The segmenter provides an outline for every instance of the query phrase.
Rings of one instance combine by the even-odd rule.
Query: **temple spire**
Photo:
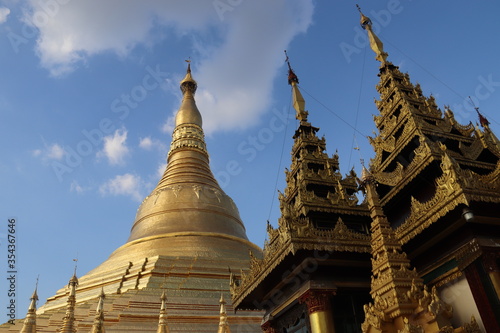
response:
[[[167,167],[156,187],[140,206],[128,242],[132,243],[140,239],[149,240],[170,237],[179,237],[180,233],[194,243],[193,246],[183,245],[183,248],[191,249],[201,244],[193,239],[199,237],[203,240],[209,234],[213,237],[235,237],[244,242],[248,240],[245,233],[245,229],[234,202],[222,190],[210,169],[209,160],[202,124],[202,117],[196,105],[194,96],[197,88],[197,84],[192,75],[189,61],[186,73],[180,84],[180,88],[183,94],[183,98],[175,119],[175,125],[167,161]]]
[[[94,321],[91,332],[89,333],[105,333],[104,322],[104,300],[105,296],[104,291],[101,287],[101,292],[99,296],[99,300],[97,305],[96,312],[94,319]]]
[[[293,96],[292,95],[294,109],[296,110],[296,119],[302,122],[307,122],[308,113],[305,109],[305,101],[297,85],[298,85],[299,81],[297,76],[292,69],[289,60],[286,50],[285,49],[286,60],[285,60],[287,64],[289,69],[288,76],[288,83],[292,86]]]
[[[170,161],[172,154],[178,150],[187,147],[195,149],[208,156],[202,127],[202,116],[196,105],[194,97],[197,87],[197,83],[193,78],[191,73],[190,60],[186,60],[188,63],[187,71],[185,76],[180,83],[180,88],[183,94],[181,105],[175,117],[175,127],[173,135],[173,138],[168,156],[169,161]]]
[[[479,107],[477,107],[470,96],[469,97],[469,98],[473,107],[477,113],[479,120],[479,122],[483,128],[485,128],[489,127],[490,122],[487,119],[479,110]]]
[[[372,268],[371,295],[374,302],[364,306],[365,320],[362,326],[362,332],[414,332],[408,329],[415,329],[415,332],[437,332],[444,327],[449,327],[452,314],[452,307],[441,300],[435,287],[429,292],[414,268],[410,271],[410,261],[402,250],[401,245],[384,212],[376,188],[377,182],[371,172],[363,165],[362,175],[360,185],[364,190],[372,219],[371,230]]]
[[[157,333],[170,333],[167,320],[166,302],[167,300],[166,294],[164,289],[161,298],[161,302],[162,300],[159,318],[159,322],[158,326]]]
[[[356,5],[360,13],[361,17],[360,24],[363,29],[367,30],[369,38],[370,44],[371,49],[375,52],[376,56],[375,59],[381,62],[381,66],[385,65],[388,54],[383,50],[383,43],[373,31],[372,28],[372,21],[361,12],[359,5]]]
[[[37,284],[33,293],[30,299],[31,300],[26,317],[23,322],[23,326],[20,331],[20,333],[36,333],[36,302],[38,301],[37,290],[38,281],[37,280]]]
[[[68,284],[69,289],[69,294],[67,302],[66,313],[64,317],[62,326],[59,331],[61,333],[72,333],[76,332],[74,312],[75,308],[76,300],[76,288],[78,285],[78,280],[76,276],[76,265],[75,267],[75,271]]]
[[[230,333],[230,328],[227,319],[226,306],[225,308],[226,303],[222,293],[221,296],[219,303],[220,305],[220,319],[219,324],[218,333]]]

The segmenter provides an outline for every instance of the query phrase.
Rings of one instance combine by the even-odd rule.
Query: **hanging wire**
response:
[[[363,136],[363,137],[367,138],[369,137],[360,131],[354,126],[344,119],[339,115],[329,108],[328,107],[313,96],[303,88],[300,85],[300,90],[305,93],[319,104],[324,108],[331,113],[340,120],[355,131],[356,132]]]
[[[362,90],[363,86],[366,57],[366,53],[367,47],[364,48],[365,51],[363,57],[363,61],[361,73],[361,77],[359,89],[357,105],[356,112],[354,127],[357,128],[359,113],[361,97]],[[358,153],[360,153],[360,149],[358,143],[354,141],[356,141],[356,132],[354,130],[353,134],[353,137],[351,145],[351,150],[350,150],[348,166],[352,165],[351,164],[351,162],[352,154],[353,150],[358,150]],[[356,143],[356,147],[354,147],[355,142]]]
[[[278,189],[278,183],[280,174],[282,169],[281,168],[286,140],[286,136],[288,128],[288,121],[286,121],[285,124],[285,130],[283,135],[282,150],[281,148],[280,158],[276,175],[275,186],[274,184],[273,195],[270,207],[267,221],[269,222],[274,204],[275,199],[276,197],[276,193]],[[290,95],[287,116],[288,117],[290,113],[292,100],[291,96]]]
[[[399,51],[402,54],[409,59],[424,71],[447,88],[461,99],[465,100],[467,99],[458,92],[441,80],[437,77],[431,72],[421,65],[415,60],[411,57],[398,48],[384,37],[380,35],[384,40],[384,42],[390,45],[395,49]],[[486,115],[490,119],[497,124],[500,125],[497,121],[483,111],[482,113]],[[473,106],[470,102],[467,103],[471,104]]]

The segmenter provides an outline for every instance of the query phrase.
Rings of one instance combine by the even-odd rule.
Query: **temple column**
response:
[[[332,313],[329,298],[334,292],[330,291],[326,291],[308,290],[299,299],[299,303],[306,303],[308,309],[309,319],[310,324],[312,333],[333,333],[335,332]]]
[[[471,290],[473,297],[478,309],[487,333],[494,332],[500,332],[500,324],[496,318],[483,285],[481,277],[481,273],[478,269],[477,265],[481,264],[480,262],[476,261],[465,268],[464,272]]]
[[[500,300],[500,268],[497,263],[498,258],[499,254],[495,252],[491,252],[489,253],[485,253],[483,260],[483,262],[484,266],[488,273],[490,279],[495,290],[498,299]]]

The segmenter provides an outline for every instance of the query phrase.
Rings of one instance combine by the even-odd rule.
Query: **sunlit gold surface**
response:
[[[176,118],[176,127],[173,133],[167,168],[157,186],[139,207],[128,241],[112,253],[106,261],[79,279],[74,310],[74,322],[70,314],[65,316],[65,307],[72,311],[75,300],[68,296],[68,289],[62,288],[38,310],[37,324],[40,332],[53,332],[62,327],[67,331],[72,323],[81,332],[90,331],[95,321],[95,313],[102,287],[107,296],[102,305],[104,316],[104,327],[107,333],[120,332],[155,332],[159,329],[160,297],[163,291],[168,295],[160,327],[167,328],[172,332],[217,332],[220,317],[218,301],[222,293],[228,295],[229,269],[237,272],[248,269],[250,250],[256,258],[261,256],[261,250],[247,239],[245,228],[234,203],[221,189],[211,171],[202,126],[202,118],[195,102],[196,83],[189,70],[180,84],[184,96]],[[234,331],[260,332],[261,313],[240,311],[235,315],[229,315],[228,321]],[[14,325],[8,328],[19,332],[20,326]],[[229,312],[233,309],[228,304]]]
[[[309,314],[309,318],[311,327],[311,333],[335,333],[335,331],[332,319],[331,314],[326,311],[320,311]]]

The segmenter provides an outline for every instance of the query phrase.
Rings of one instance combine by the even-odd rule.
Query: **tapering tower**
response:
[[[220,306],[220,317],[219,324],[218,333],[231,333],[229,324],[227,319],[226,304],[223,294],[221,294],[221,297],[219,302]]]
[[[167,333],[171,332],[169,330],[167,318],[167,310],[166,305],[167,299],[165,291],[163,291],[161,298],[161,305],[159,319],[157,333]]]
[[[372,220],[371,227],[372,265],[371,295],[374,302],[364,306],[365,318],[361,330],[366,333],[399,332],[454,332],[450,322],[453,311],[452,307],[441,299],[434,286],[430,294],[415,269],[410,269],[410,261],[402,250],[401,245],[383,211],[376,188],[376,181],[369,171],[363,166],[361,185],[366,195],[366,199],[369,206]],[[473,328],[467,332],[479,332],[477,325],[474,321],[466,327]]]
[[[78,279],[76,276],[76,268],[75,273],[71,278],[68,284],[69,293],[67,298],[67,302],[65,316],[63,317],[63,321],[61,326],[58,332],[63,333],[72,333],[76,332],[75,316],[76,294],[76,289],[78,285]]]
[[[288,62],[288,82],[291,86],[292,100],[298,124],[291,153],[291,169],[286,171],[286,189],[279,196],[281,215],[276,229],[268,223],[268,238],[264,247],[264,259],[252,259],[251,270],[239,283],[234,279],[232,286],[233,303],[236,308],[257,308],[266,310],[263,328],[265,332],[299,331],[308,327],[309,332],[349,332],[352,325],[360,327],[363,319],[362,306],[369,298],[370,255],[369,212],[366,203],[359,203],[355,194],[357,190],[356,175],[354,171],[345,176],[340,175],[338,155],[329,156],[326,152],[326,140],[317,136],[319,129],[309,122],[304,99],[298,86],[299,80]],[[279,289],[280,304],[274,301]]]
[[[30,299],[30,303],[27,314],[24,320],[22,328],[19,332],[22,333],[36,333],[37,330],[36,325],[36,303],[38,300],[37,289],[36,287]]]
[[[480,115],[482,129],[472,124],[460,125],[448,106],[443,113],[437,106],[434,98],[423,95],[420,85],[411,83],[409,75],[403,73],[388,60],[381,41],[371,29],[371,20],[361,13],[361,26],[367,30],[371,47],[380,63],[378,91],[381,98],[375,102],[380,114],[373,118],[379,134],[369,139],[375,150],[375,156],[371,163],[371,172],[378,183],[377,192],[386,216],[404,250],[424,281],[438,288],[440,292],[459,292],[464,300],[454,302],[475,304],[471,309],[479,321],[479,314],[488,331],[494,332],[500,330],[498,303],[499,291],[498,259],[500,255],[499,238],[494,236],[500,225],[500,147],[497,137],[490,130],[486,119]],[[456,326],[470,320],[470,310],[466,316],[458,314],[454,318]]]
[[[102,288],[105,292],[109,310],[105,313],[107,333],[131,331],[136,332],[156,332],[158,328],[158,316],[159,300],[163,290],[168,292],[169,326],[170,332],[191,331],[212,333],[217,331],[219,319],[217,306],[212,302],[219,297],[222,286],[229,289],[229,269],[238,272],[248,269],[250,256],[261,257],[261,249],[249,241],[237,208],[232,200],[221,188],[212,174],[202,126],[202,117],[196,105],[195,96],[197,85],[188,66],[187,72],[180,85],[183,96],[176,118],[166,170],[155,188],[139,207],[128,241],[112,253],[108,259],[96,268],[80,278],[78,289],[74,291],[74,310],[76,319],[72,321],[79,331],[90,330],[94,322],[93,310],[97,301],[96,296]],[[46,332],[56,332],[54,324],[62,315],[67,292],[62,288],[39,309],[38,325]],[[244,329],[249,332],[258,332],[261,318],[261,312],[241,311],[231,319],[235,330]]]
[[[90,333],[105,333],[104,320],[104,304],[105,294],[103,289],[101,289],[101,293],[99,296],[99,300],[96,309],[95,317],[94,318],[94,322],[91,330]]]

